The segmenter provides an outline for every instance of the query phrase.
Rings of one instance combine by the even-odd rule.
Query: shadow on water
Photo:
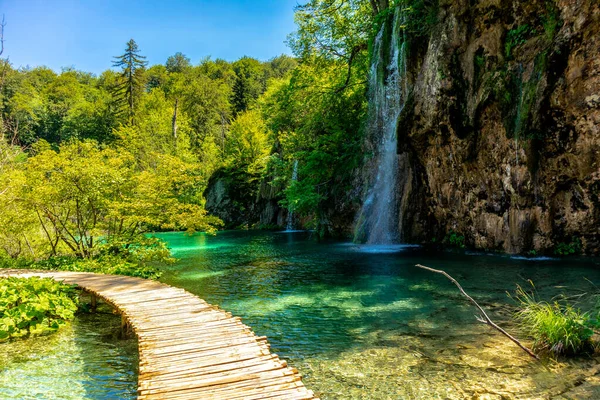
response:
[[[35,399],[42,398],[77,399],[135,399],[137,388],[137,368],[138,364],[137,343],[135,339],[119,340],[120,324],[120,317],[112,314],[107,306],[102,306],[97,314],[79,314],[71,324],[52,335],[8,342],[0,344],[0,399]]]
[[[461,297],[454,285],[445,278],[414,267],[417,262],[445,270],[461,282],[464,288],[488,310],[491,317],[509,329],[515,329],[510,320],[513,305],[506,292],[514,292],[516,284],[527,285],[529,280],[535,282],[539,297],[550,298],[564,291],[593,289],[593,284],[600,286],[600,272],[597,261],[584,259],[567,263],[560,260],[524,260],[477,254],[431,254],[423,249],[412,247],[388,248],[366,248],[348,243],[318,243],[306,233],[224,232],[214,237],[198,234],[191,237],[173,233],[158,235],[168,241],[180,263],[165,268],[164,282],[186,289],[242,318],[257,334],[268,336],[273,351],[288,359],[303,372],[310,387],[321,392],[324,399],[383,398],[464,398],[496,386],[498,381],[507,382],[498,390],[510,399],[514,393],[544,395],[568,386],[589,366],[589,359],[561,368],[559,380],[553,370],[531,362],[519,349],[475,320],[473,308]]]

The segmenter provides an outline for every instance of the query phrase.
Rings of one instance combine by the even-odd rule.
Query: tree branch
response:
[[[346,79],[344,85],[337,89],[335,93],[339,93],[341,92],[347,88],[350,82],[352,74],[352,65],[354,61],[355,58],[360,51],[368,49],[367,48],[367,44],[365,43],[361,43],[363,44],[356,45],[352,50],[350,56],[348,60],[348,69]]]
[[[0,24],[0,55],[2,55],[4,51],[4,28],[6,25],[5,18],[3,14],[2,21]]]
[[[528,354],[535,359],[539,359],[539,357],[528,348],[526,347],[519,341],[493,322],[488,316],[481,306],[470,296],[468,295],[457,281],[444,271],[431,268],[418,264],[417,263],[416,267],[430,271],[436,273],[443,275],[448,278],[451,282],[455,284],[463,295],[474,305],[480,310],[481,316],[477,318],[477,320],[490,326],[494,328],[500,332],[507,337],[516,344]]]

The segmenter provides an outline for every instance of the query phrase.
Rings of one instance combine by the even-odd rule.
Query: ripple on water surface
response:
[[[0,399],[135,399],[137,387],[137,341],[132,339],[123,340],[118,338],[121,320],[118,316],[99,313],[90,315],[80,315],[70,325],[51,335],[4,343],[0,343]]]

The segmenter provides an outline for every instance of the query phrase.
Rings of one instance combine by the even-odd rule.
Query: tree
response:
[[[239,169],[246,167],[248,173],[261,173],[266,166],[271,149],[273,144],[263,119],[258,111],[252,110],[238,115],[231,125],[230,132],[226,142],[225,152],[230,164],[234,165]]]
[[[101,148],[92,140],[61,145],[58,151],[48,150],[28,159],[24,165],[3,178],[8,182],[13,182],[0,205],[0,216],[9,215],[13,221],[0,221],[7,224],[3,232],[12,232],[14,227],[35,221],[38,231],[45,240],[49,255],[68,254],[82,258],[94,257],[103,243],[119,243],[126,245],[139,238],[150,229],[197,230],[212,232],[219,223],[218,219],[207,216],[200,197],[202,185],[196,165],[186,163],[175,157],[155,153],[153,165],[142,168],[131,154],[123,149]],[[0,244],[10,243],[0,235]]]
[[[241,59],[233,63],[233,67],[236,77],[233,87],[233,94],[231,100],[235,115],[244,111],[265,91],[264,76],[264,67],[261,62],[253,58],[247,57],[242,57]]]
[[[340,67],[346,69],[346,79],[335,90],[341,91],[348,87],[355,69],[359,69],[358,74],[362,77],[366,76],[368,60],[368,41],[371,35],[375,14],[384,11],[388,6],[388,0],[373,0],[369,2],[365,0],[312,0],[296,7],[295,18],[298,30],[289,37],[288,43],[295,54],[305,60],[312,58],[313,65],[322,62],[336,62]]]
[[[140,55],[139,49],[137,44],[132,38],[127,42],[127,46],[123,55],[114,57],[113,67],[117,67],[121,68],[121,82],[114,88],[113,93],[116,101],[120,106],[127,105],[128,110],[128,114],[131,124],[134,124],[135,104],[135,100],[143,90],[142,72],[147,64],[146,57]]]
[[[267,74],[267,80],[273,78],[277,79],[282,78],[286,76],[293,70],[298,66],[298,62],[295,58],[282,54],[282,55],[275,57],[268,62],[266,70]]]
[[[178,52],[168,58],[165,65],[168,72],[171,73],[180,73],[191,66],[190,59],[180,52]]]

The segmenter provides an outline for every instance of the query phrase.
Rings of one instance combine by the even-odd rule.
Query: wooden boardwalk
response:
[[[266,337],[257,337],[241,320],[186,291],[157,282],[131,277],[71,272],[33,272],[0,270],[0,276],[33,276],[48,277],[70,284],[74,284],[113,305],[126,319],[138,337],[139,355],[138,399],[212,399],[227,400],[286,399],[293,400],[316,399],[313,393],[304,386],[297,370],[287,366],[286,362],[270,352]]]

